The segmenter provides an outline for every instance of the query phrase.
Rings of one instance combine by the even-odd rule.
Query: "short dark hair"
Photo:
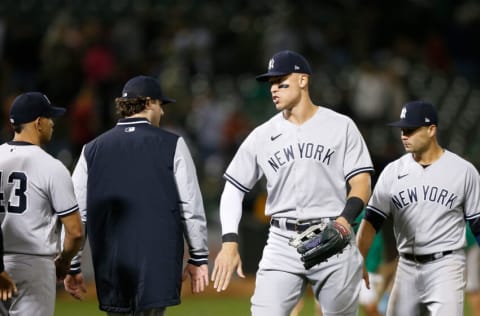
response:
[[[15,124],[13,125],[12,125],[14,132],[18,134],[22,132],[24,128],[24,124]]]
[[[146,97],[127,98],[119,97],[115,99],[116,107],[116,113],[122,117],[127,117],[142,112],[146,107],[147,103],[150,98]]]

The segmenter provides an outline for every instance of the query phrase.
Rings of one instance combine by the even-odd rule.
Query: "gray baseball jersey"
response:
[[[345,205],[347,194],[347,180],[360,173],[373,171],[372,163],[365,143],[355,124],[350,118],[323,107],[318,107],[316,113],[308,120],[300,125],[296,125],[285,119],[282,111],[251,132],[239,148],[224,175],[227,182],[222,199],[234,187],[244,193],[249,191],[262,176],[266,177],[268,194],[265,213],[283,222],[286,218],[302,221],[339,216]],[[361,277],[361,257],[357,247],[347,247],[343,253],[309,270],[304,269],[299,253],[287,243],[297,232],[271,226],[269,236],[257,271],[255,292],[252,297],[252,315],[287,315],[301,296],[308,282],[312,287],[317,299],[322,303],[322,309],[325,315],[331,315],[340,311],[345,315],[356,315],[358,306],[357,302]],[[230,203],[220,203],[220,213],[222,225],[222,234],[236,233],[242,208],[229,207]],[[236,200],[244,194],[232,194],[230,199]],[[340,284],[332,280],[342,280]],[[273,296],[271,288],[276,288]]]
[[[410,154],[406,154],[385,167],[378,180],[371,198],[366,208],[385,218],[391,214],[394,221],[394,229],[399,253],[429,254],[449,250],[457,250],[463,248],[466,243],[465,234],[466,230],[465,219],[476,217],[480,216],[480,178],[476,169],[472,164],[449,151],[445,150],[444,154],[431,165],[425,168],[416,162]]]
[[[283,118],[283,113],[279,113],[252,131],[242,144],[224,174],[225,179],[243,192],[248,192],[262,176],[266,176],[268,196],[265,213],[269,215],[306,220],[323,217],[337,217],[345,206],[347,192],[346,183],[351,177],[364,172],[373,172],[373,168],[367,147],[357,127],[350,118],[324,107],[319,107],[314,116],[300,126],[294,124]]]
[[[69,172],[61,162],[47,153],[38,146],[23,142],[11,141],[0,146],[0,215],[4,237],[4,245],[5,253],[53,256],[58,253],[60,245],[59,235],[60,231],[60,223],[57,216],[64,216],[74,212],[78,209]]]

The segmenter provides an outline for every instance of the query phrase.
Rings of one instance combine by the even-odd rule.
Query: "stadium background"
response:
[[[274,113],[268,88],[254,81],[255,75],[264,71],[269,57],[276,51],[287,48],[300,52],[310,60],[314,73],[311,86],[313,101],[354,117],[364,135],[379,174],[385,164],[402,153],[398,132],[385,127],[384,122],[396,120],[403,102],[413,99],[424,99],[436,104],[440,113],[440,141],[443,146],[467,158],[478,167],[480,163],[480,110],[479,69],[480,43],[477,39],[480,21],[480,5],[478,1],[414,0],[397,2],[369,0],[307,1],[295,4],[291,1],[234,0],[224,1],[172,0],[157,1],[151,0],[1,0],[0,5],[0,141],[10,140],[12,133],[8,120],[8,109],[14,97],[24,90],[43,90],[54,103],[67,107],[69,116],[56,122],[54,141],[46,148],[72,170],[83,144],[113,125],[116,120],[113,101],[128,78],[140,74],[152,75],[160,79],[167,95],[177,99],[177,103],[167,106],[163,125],[185,137],[192,151],[197,166],[208,219],[212,262],[221,242],[217,209],[223,182],[221,175],[237,147],[251,129]],[[253,276],[264,240],[268,220],[262,214],[263,190],[255,188],[246,198],[241,226],[241,248],[246,272]],[[87,254],[85,276],[91,281],[93,276]]]

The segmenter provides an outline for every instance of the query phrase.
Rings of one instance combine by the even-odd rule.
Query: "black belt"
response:
[[[321,220],[314,220],[302,222],[298,222],[295,220],[291,220],[287,219],[285,223],[285,228],[288,230],[293,231],[302,232],[309,228],[310,226],[321,223],[323,221]],[[274,226],[278,228],[281,228],[280,222],[282,222],[278,219],[274,218],[272,218],[270,222],[272,226]],[[335,218],[325,218],[328,219],[332,220]]]
[[[453,251],[442,251],[444,252],[440,252],[431,254],[421,255],[417,255],[405,253],[401,253],[400,255],[404,258],[408,260],[423,264],[424,263],[430,262],[441,258],[445,256],[453,253]]]

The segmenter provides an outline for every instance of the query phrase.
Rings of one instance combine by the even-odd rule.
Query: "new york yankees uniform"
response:
[[[478,226],[478,218],[480,218],[480,179],[477,171],[473,165],[446,149],[441,157],[430,165],[425,167],[416,162],[409,153],[389,164],[380,175],[371,198],[368,204],[365,218],[371,222],[384,219],[389,215],[393,216],[394,231],[400,256],[394,287],[391,294],[388,315],[416,315],[420,303],[428,303],[429,312],[435,315],[463,315],[463,293],[465,285],[465,256],[464,252],[466,220]]]
[[[289,238],[299,233],[294,231],[285,229],[287,224],[322,220],[327,221],[339,216],[346,203],[348,180],[359,173],[373,172],[373,166],[365,143],[357,128],[351,119],[324,107],[318,107],[316,113],[307,121],[301,125],[295,125],[284,118],[283,113],[279,113],[252,131],[242,144],[225,172],[224,177],[227,181],[225,190],[233,186],[242,194],[248,192],[260,178],[265,177],[267,181],[267,190],[266,215],[272,216],[272,224],[257,274],[255,292],[252,298],[252,310],[259,314],[284,315],[285,311],[291,310],[303,293],[308,282],[312,285],[315,296],[320,300],[325,316],[334,311],[342,311],[344,316],[356,314],[361,275],[361,257],[356,247],[347,247],[343,254],[336,256],[309,270],[305,269],[295,248],[288,245]],[[228,209],[221,204],[220,211],[222,226],[222,234],[237,233],[241,210]],[[278,306],[278,310],[262,310],[262,304],[267,301],[269,306]],[[286,298],[278,302],[278,297]]]
[[[17,284],[19,292],[17,296],[23,298],[17,302],[12,304],[12,313],[18,312],[19,315],[53,315],[54,309],[56,276],[54,258],[60,252],[60,224],[58,217],[70,214],[78,209],[69,172],[62,163],[37,146],[29,143],[16,141],[10,141],[0,146],[0,214],[2,229],[4,236],[5,268]],[[36,266],[32,271],[31,266]]]

